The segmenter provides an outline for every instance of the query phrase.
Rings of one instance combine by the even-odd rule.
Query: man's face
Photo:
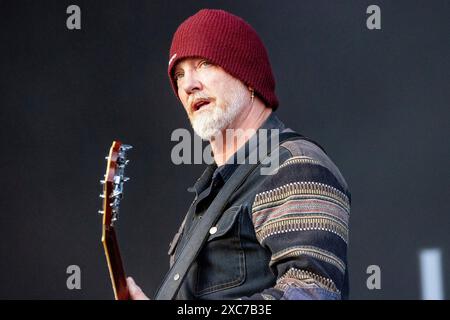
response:
[[[220,67],[202,58],[188,58],[181,61],[175,66],[174,77],[177,83],[179,97],[187,113],[194,130],[202,139],[209,140],[214,136],[220,134],[224,130],[230,127],[237,117],[242,116],[242,112],[250,103],[250,96],[248,88],[239,80],[231,76]]]

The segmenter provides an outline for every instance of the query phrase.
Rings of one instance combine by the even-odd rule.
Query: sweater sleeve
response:
[[[347,272],[347,258],[348,228],[350,208],[350,194],[345,186],[342,186],[330,170],[320,162],[305,156],[291,157],[282,164],[276,174],[267,176],[254,198],[251,213],[258,242],[271,253],[270,268],[277,277],[275,286],[243,299],[286,299],[290,300],[307,299],[341,299],[348,283]]]

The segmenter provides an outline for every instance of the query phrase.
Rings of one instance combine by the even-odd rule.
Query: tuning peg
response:
[[[103,210],[99,210],[98,213],[102,215],[104,214],[104,211]]]
[[[120,204],[120,199],[116,198],[114,198],[113,202],[110,203],[110,207],[117,209]]]
[[[111,194],[111,198],[115,198],[121,195],[122,195],[122,191],[114,191],[112,195]]]
[[[118,157],[117,162],[121,168],[124,168],[130,161],[131,160],[126,160],[123,158],[119,158]]]
[[[128,177],[123,177],[123,181],[126,182],[130,180],[130,178]]]
[[[100,184],[103,184],[101,185],[105,184],[105,180],[100,180]]]
[[[108,160],[109,158],[109,156],[105,156],[105,160]]]
[[[133,148],[131,145],[127,145],[125,144],[120,147],[125,151],[129,150]]]
[[[121,181],[121,177],[117,175],[118,176],[114,176],[114,184],[119,185]]]
[[[105,198],[105,195],[104,194],[100,194],[99,197],[103,199]]]

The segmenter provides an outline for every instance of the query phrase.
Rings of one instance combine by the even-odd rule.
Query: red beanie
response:
[[[275,92],[275,82],[266,50],[261,40],[253,28],[241,18],[222,10],[203,9],[183,22],[174,33],[169,58],[168,72],[174,92],[178,96],[176,82],[173,76],[173,69],[177,62],[186,57],[199,57],[204,58],[221,67],[228,73],[254,89],[256,94],[270,107],[274,109],[278,108],[278,101]]]

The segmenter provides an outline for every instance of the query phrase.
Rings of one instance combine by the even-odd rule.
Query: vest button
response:
[[[213,226],[215,227],[210,228],[209,233],[212,235],[216,233],[217,231],[217,227]]]
[[[180,276],[177,272],[177,274],[175,274],[173,279],[176,281],[180,278]]]

